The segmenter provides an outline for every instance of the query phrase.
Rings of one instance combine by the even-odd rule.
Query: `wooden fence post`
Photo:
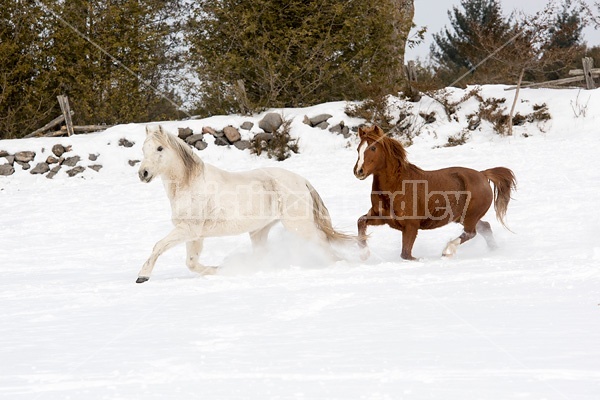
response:
[[[588,90],[596,88],[595,87],[595,85],[594,80],[592,75],[593,63],[594,59],[590,57],[586,57],[582,59],[583,70],[585,78],[586,83],[586,87]]]
[[[404,66],[405,74],[409,82],[417,82],[417,74],[415,64],[416,63],[412,60],[411,60]]]
[[[72,136],[74,133],[73,124],[71,116],[71,112],[68,100],[68,96],[60,95],[56,97],[58,101],[63,114],[66,126],[68,136]]]
[[[414,61],[410,60],[410,61],[402,67],[404,71],[406,79],[406,91],[405,95],[410,98],[410,101],[416,102],[420,100],[421,96],[419,92],[412,83],[417,83],[417,76],[416,65]]]

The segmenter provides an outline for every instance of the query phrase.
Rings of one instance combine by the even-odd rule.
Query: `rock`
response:
[[[89,159],[91,161],[95,161],[97,160],[99,155],[97,154],[89,154],[88,160]]]
[[[81,160],[80,156],[73,156],[65,159],[62,163],[62,165],[73,167]]]
[[[246,130],[251,130],[253,128],[254,124],[255,123],[248,121],[246,121],[241,124],[240,128]]]
[[[264,141],[268,142],[274,138],[274,135],[270,133],[259,133],[254,136],[254,140],[260,141]]]
[[[477,115],[476,117],[475,115],[471,117],[468,122],[468,129],[472,131],[476,129],[480,126],[481,122],[481,120]]]
[[[10,155],[10,153],[8,153],[8,152],[4,150],[0,150],[0,157],[5,157]]]
[[[241,150],[244,150],[249,148],[251,144],[250,145],[250,141],[246,140],[240,140],[232,144],[235,146],[235,147]]]
[[[430,124],[436,122],[436,120],[435,111],[431,111],[433,112],[427,113],[422,112],[418,114],[424,119],[426,124]]]
[[[201,140],[203,140],[203,134],[194,134],[190,136],[189,136],[185,139],[186,143],[193,146],[195,143]]]
[[[60,144],[57,144],[52,147],[52,153],[57,157],[61,157],[65,151],[65,147]]]
[[[272,133],[276,131],[283,123],[283,119],[281,115],[277,113],[271,112],[272,113],[267,113],[259,123],[259,128],[268,133]]]
[[[46,160],[46,163],[49,164],[55,164],[59,163],[59,159],[53,156],[48,156]]]
[[[70,176],[68,177],[73,177],[78,174],[83,172],[85,169],[85,167],[81,166],[76,166],[76,167],[66,171],[66,173]]]
[[[189,137],[193,135],[193,131],[192,129],[188,127],[189,128],[178,128],[178,137],[184,140]]]
[[[321,123],[325,122],[330,118],[332,118],[332,115],[328,114],[320,114],[316,116],[308,119],[310,123],[308,124],[312,126],[312,127],[316,127],[320,125]]]
[[[61,168],[61,166],[59,165],[50,170],[50,171],[46,176],[46,178],[51,179],[58,173]]]
[[[14,155],[16,161],[22,162],[26,163],[32,161],[35,157],[36,152],[30,151],[20,151],[22,152],[18,152]]]
[[[346,138],[350,137],[350,129],[346,126],[345,125],[343,121],[342,120],[339,124],[335,125],[329,129],[330,132],[343,135],[345,139]]]
[[[29,172],[32,174],[43,174],[49,171],[50,169],[49,165],[47,163],[43,162],[39,163]]]
[[[238,129],[235,128],[231,126],[226,126],[223,130],[224,135],[230,143],[234,143],[240,140],[241,140],[241,136],[238,130]]]
[[[209,134],[215,136],[216,136],[216,130],[213,129],[213,128],[206,126],[205,125],[202,129],[202,133],[205,134]]]
[[[135,143],[130,141],[125,138],[121,138],[118,143],[119,146],[122,146],[128,148],[132,147]]]
[[[5,157],[7,161],[8,164],[12,166],[14,165],[15,160],[15,156],[11,155]]]
[[[201,140],[194,143],[194,147],[199,150],[204,150],[208,145],[208,143],[202,140]]]
[[[30,164],[28,162],[24,162],[16,160],[15,162],[21,166],[23,170],[29,170],[30,168]]]
[[[94,164],[96,165],[91,165],[87,167],[97,172],[99,172],[99,171],[103,166],[99,164]]]
[[[134,166],[138,163],[140,163],[140,160],[130,160],[129,159],[128,164],[133,167]]]
[[[227,146],[230,144],[225,137],[215,137],[215,144],[221,146]]]
[[[314,125],[315,128],[319,128],[324,130],[328,128],[329,127],[329,123],[327,121],[323,121],[318,124]]]
[[[329,131],[333,133],[340,134],[341,134],[344,127],[343,123],[341,123],[336,125],[335,125],[330,128]]]
[[[3,164],[5,165],[0,165],[0,176],[9,176],[13,174],[14,174],[15,171],[12,165],[8,164]]]

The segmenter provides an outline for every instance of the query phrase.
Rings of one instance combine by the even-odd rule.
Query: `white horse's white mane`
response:
[[[163,146],[173,149],[181,161],[183,166],[183,173],[182,182],[184,185],[188,185],[196,175],[202,171],[204,163],[203,162],[186,143],[173,135],[163,131],[161,126],[160,130],[152,132],[152,139]]]

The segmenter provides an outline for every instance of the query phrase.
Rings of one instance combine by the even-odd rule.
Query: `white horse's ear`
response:
[[[163,129],[162,125],[160,125],[158,126],[159,134],[162,136],[166,136],[166,132]]]
[[[147,124],[145,128],[146,132],[146,135],[150,135],[151,132],[148,125]]]

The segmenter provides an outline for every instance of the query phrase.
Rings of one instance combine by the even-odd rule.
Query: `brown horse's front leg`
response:
[[[383,219],[376,217],[372,209],[370,209],[368,213],[360,217],[357,222],[358,230],[358,245],[362,250],[361,259],[366,260],[370,256],[370,252],[367,246],[367,240],[368,236],[366,232],[369,225],[382,225],[385,223]]]
[[[418,231],[418,227],[411,225],[406,225],[402,230],[402,247],[401,258],[407,260],[418,260],[412,256],[412,249],[417,236]]]

